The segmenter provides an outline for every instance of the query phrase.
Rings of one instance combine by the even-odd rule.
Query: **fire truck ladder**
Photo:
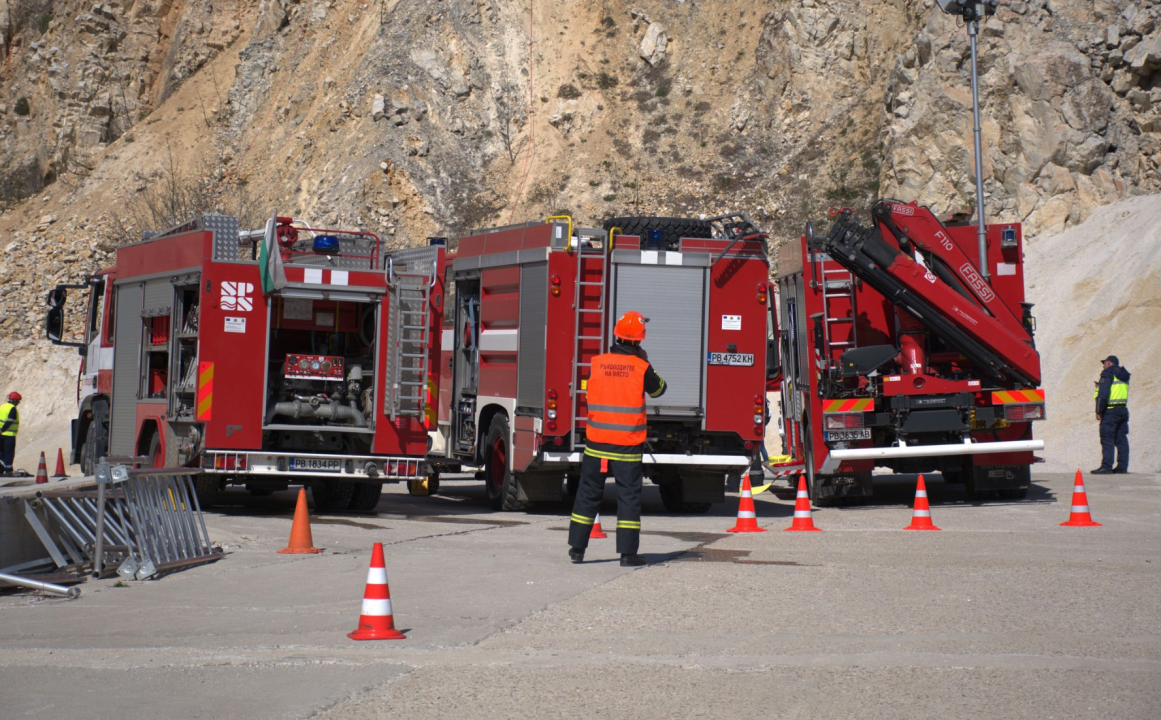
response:
[[[587,378],[592,359],[604,350],[606,330],[606,310],[605,303],[607,296],[609,259],[607,255],[608,250],[604,247],[594,248],[581,242],[577,248],[577,266],[574,296],[576,338],[574,347],[572,376],[574,385],[571,439],[575,445],[581,421],[587,422],[587,415],[580,416],[581,396],[588,393],[583,380]],[[599,299],[596,308],[582,308],[582,294],[585,287],[599,287]],[[598,335],[582,335],[582,321],[596,313],[599,328]],[[586,281],[586,270],[594,273],[599,269],[600,281]],[[587,352],[584,348],[584,341],[597,342],[597,352]]]
[[[828,269],[824,260],[818,264],[821,272],[815,275],[821,279],[823,302],[823,326],[825,346],[829,348],[857,346],[856,300],[854,276],[846,268]],[[851,315],[847,317],[836,316],[830,302],[839,298],[848,299]],[[850,323],[851,328],[848,340],[834,341],[833,326]]]
[[[387,282],[389,288],[387,373],[392,389],[385,399],[384,411],[393,421],[399,416],[423,419],[428,371],[431,330],[430,298],[435,279],[437,250],[425,247],[394,252],[388,257]]]

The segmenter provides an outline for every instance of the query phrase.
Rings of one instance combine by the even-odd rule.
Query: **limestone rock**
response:
[[[669,40],[665,27],[660,22],[654,22],[649,24],[638,50],[639,56],[651,66],[655,66],[665,59]]]

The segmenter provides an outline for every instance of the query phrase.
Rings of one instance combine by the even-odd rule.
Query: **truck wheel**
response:
[[[320,480],[312,483],[310,487],[316,511],[321,512],[336,512],[346,510],[352,499],[356,483],[349,481],[327,480]]]
[[[659,486],[662,502],[667,511],[673,513],[694,514],[707,512],[711,508],[711,503],[705,502],[684,502],[681,481],[676,482],[667,482]]]
[[[149,466],[156,469],[164,468],[164,460],[162,456],[160,433],[155,432],[151,438],[149,446],[148,456],[149,460]]]
[[[648,230],[659,230],[667,247],[676,247],[681,238],[711,238],[713,230],[712,223],[698,219],[664,217],[616,217],[606,221],[603,226],[606,231],[616,227],[624,234],[644,237]]]
[[[380,501],[383,488],[383,484],[356,483],[351,500],[348,506],[349,510],[357,512],[369,513],[374,511],[377,507]]]
[[[216,475],[200,474],[194,477],[194,488],[197,499],[202,510],[211,509],[217,505],[221,488],[221,482]]]
[[[94,476],[96,460],[95,456],[96,436],[96,423],[95,418],[89,425],[86,434],[86,438],[81,448],[80,461],[81,471],[84,476]]]
[[[531,503],[519,500],[517,481],[509,466],[510,438],[509,425],[507,417],[498,413],[492,420],[485,445],[484,471],[487,494],[490,505],[495,510],[519,511],[528,509]]]

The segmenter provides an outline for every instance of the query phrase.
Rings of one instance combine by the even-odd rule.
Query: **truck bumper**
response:
[[[749,456],[733,455],[691,455],[671,453],[651,453],[645,452],[642,459],[643,464],[701,466],[707,466],[727,468],[748,468],[753,461]],[[575,464],[581,462],[582,452],[555,452],[545,451],[543,455],[543,462],[548,463]]]
[[[834,473],[843,461],[893,458],[950,456],[1037,451],[1044,449],[1044,442],[1040,440],[1024,440],[1018,441],[949,443],[940,445],[916,446],[898,446],[843,449],[832,449],[819,472]]]
[[[377,481],[412,480],[426,475],[426,461],[422,457],[344,456],[304,453],[273,453],[257,451],[220,451],[208,450],[203,453],[201,471],[206,473],[232,475],[247,477],[270,476],[288,477],[301,476],[304,480],[324,478]]]

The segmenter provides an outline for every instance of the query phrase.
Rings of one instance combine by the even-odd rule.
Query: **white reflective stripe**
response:
[[[927,492],[924,490],[920,490],[922,491],[917,491],[915,497],[920,498],[918,497],[922,497],[924,498],[928,497]]]
[[[754,511],[742,511],[740,510],[737,515],[738,518],[756,518],[756,515]]]
[[[382,585],[388,584],[387,574],[385,568],[380,568],[372,567],[369,568],[367,584]]]
[[[798,491],[796,495],[796,498],[807,498],[809,497],[807,492],[805,491]]]
[[[913,517],[931,517],[930,510],[915,510],[913,513]]]
[[[1085,489],[1083,485],[1077,485],[1079,486],[1074,486],[1074,493],[1080,494],[1084,494],[1085,493]]]
[[[809,510],[803,511],[797,511],[797,509],[794,513],[794,518],[807,518],[811,517],[811,513]]]
[[[369,616],[388,616],[392,615],[392,608],[390,599],[368,599],[364,598],[362,608],[362,614]]]
[[[741,494],[741,497],[746,498],[752,498],[752,491],[748,490],[743,490]]]
[[[1071,512],[1076,513],[1089,513],[1089,506],[1085,505],[1077,506],[1075,505],[1071,507]]]

